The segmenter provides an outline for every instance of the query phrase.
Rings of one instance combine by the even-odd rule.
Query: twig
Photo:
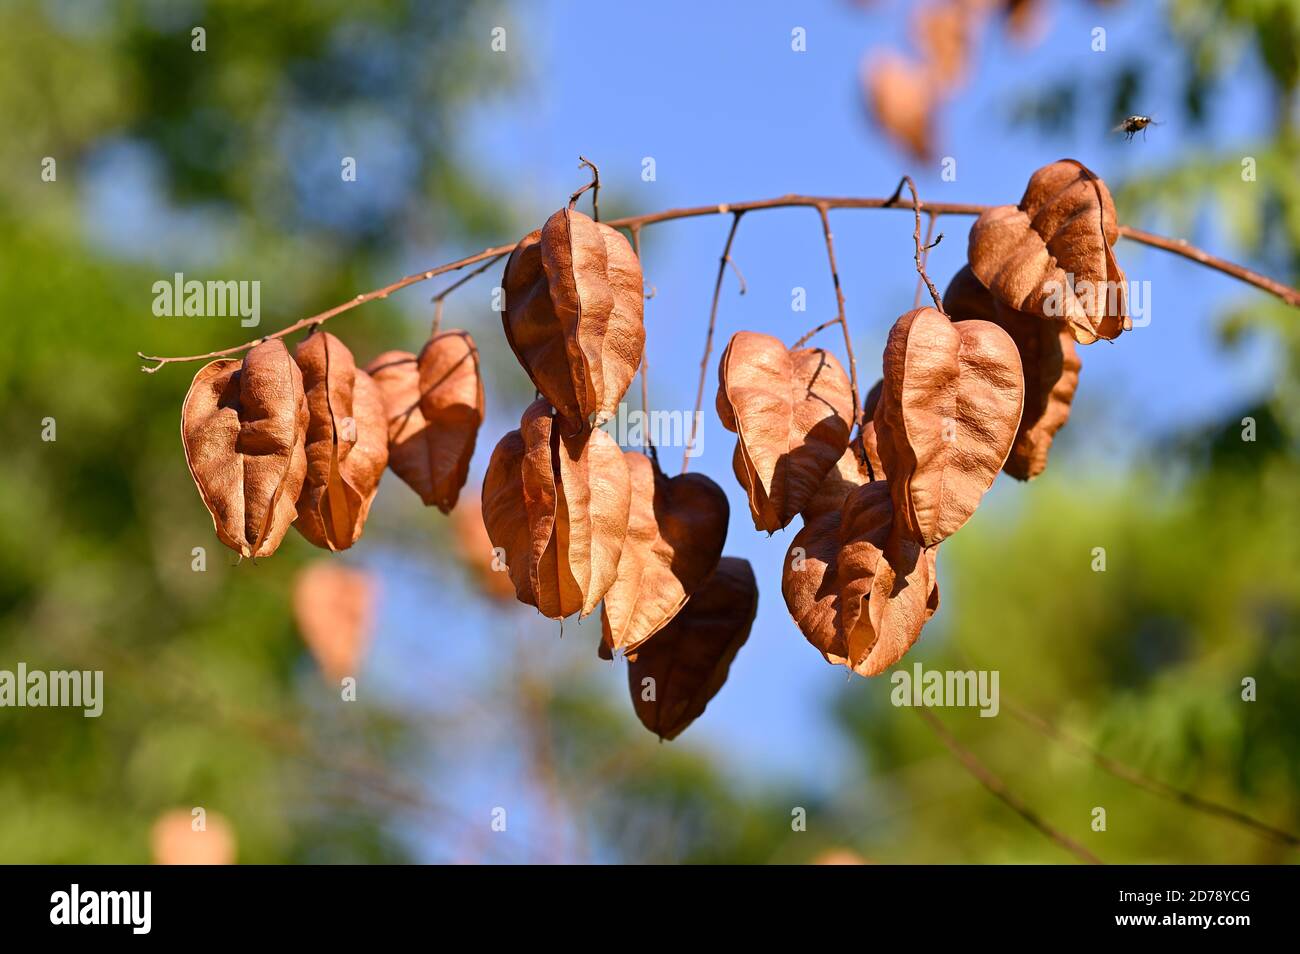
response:
[[[598,194],[600,186],[599,170],[595,164],[583,156],[579,156],[580,163],[579,168],[585,167],[591,169],[593,176],[592,181],[571,194],[568,206],[569,210],[574,208],[579,197],[588,190],[592,191],[593,220],[600,222],[598,203]]]
[[[137,353],[142,360],[158,362],[154,367],[142,367],[142,372],[153,373],[166,364],[214,359],[243,352],[266,340],[283,338],[316,324],[322,324],[329,319],[370,301],[387,298],[392,293],[421,281],[477,264],[489,258],[498,258],[514,249],[514,244],[487,249],[452,263],[409,275],[382,288],[358,295],[348,301],[319,313],[300,320],[273,333],[253,339],[240,345],[203,354],[171,357],[154,356]]]
[[[747,293],[747,284],[743,274],[735,260],[728,254],[723,261],[731,266],[737,279],[739,294],[743,295]]]
[[[791,351],[800,348],[808,341],[817,334],[824,330],[840,323],[838,316],[820,324],[804,334],[791,347]]]
[[[904,185],[910,190],[915,220],[914,232],[915,258],[915,263],[918,274],[928,289],[937,310],[946,315],[938,291],[926,272],[922,259],[922,247],[920,223],[921,219],[921,205],[914,181],[910,175],[904,175],[890,201],[891,205],[898,200]],[[929,246],[927,237],[927,251]]]
[[[704,350],[700,365],[700,371],[694,412],[691,418],[690,434],[684,452],[681,473],[687,473],[690,455],[695,443],[698,420],[701,413],[709,363],[710,359],[722,284],[730,257],[730,252],[743,212],[738,211],[733,214],[731,226],[721,255],[712,300]]]
[[[828,207],[823,204],[817,206],[822,226],[824,238],[837,304],[837,320],[842,328],[846,352],[850,368],[851,391],[854,409],[854,420],[855,430],[861,428],[863,416],[863,409],[859,395],[855,357],[845,311],[845,304],[834,251],[833,237],[829,222]]]
[[[1178,255],[1219,271],[1271,294],[1293,307],[1300,307],[1300,291],[1247,268],[1212,255],[1182,239],[1169,238],[1120,224],[1118,231],[1120,236]]]
[[[156,362],[154,367],[144,366],[141,371],[153,373],[166,364],[206,360],[240,353],[269,338],[282,338],[341,314],[370,301],[382,299],[407,286],[509,254],[517,243],[509,243],[489,248],[456,261],[407,276],[384,287],[358,295],[346,302],[293,323],[275,332],[232,347],[197,355],[163,357],[137,353],[142,360]],[[756,210],[799,207],[835,209],[871,209],[908,208],[898,204],[896,198],[822,197],[790,194],[776,198],[744,202],[678,208],[612,220],[605,223],[616,228],[634,228],[662,222],[725,214],[737,215]],[[1181,239],[1174,239],[1120,225],[1118,231],[1121,237],[1176,254],[1223,273],[1271,294],[1293,307],[1300,307],[1300,291],[1244,267],[1212,255]],[[979,215],[991,206],[971,203],[919,202],[920,211],[945,215]]]
[[[475,277],[481,274],[501,259],[504,253],[487,260],[481,265],[453,282],[431,299],[435,306],[431,334],[435,335],[439,334],[442,319],[444,300],[454,291]]]
[[[1181,803],[1193,809],[1237,823],[1273,841],[1293,848],[1300,847],[1300,836],[1291,833],[1268,824],[1229,806],[1214,802],[1145,775],[1064,732],[1052,723],[1009,700],[1003,695],[1002,704],[1015,718],[1036,731],[1091,760],[1104,771],[1119,779],[1149,792]]]
[[[942,239],[942,232],[939,239],[931,243],[938,215],[932,212],[927,212],[927,224],[924,249],[923,264],[928,266],[928,251],[937,245]],[[914,296],[913,306],[914,310],[920,306],[922,292],[925,286],[922,278],[918,275]]]
[[[1101,860],[1079,844],[1054,828],[1017,796],[1007,788],[1004,782],[981,762],[976,756],[957,741],[934,714],[924,707],[919,707],[914,710],[932,729],[940,740],[967,770],[992,794],[1028,823],[1050,839],[1082,861],[1089,864],[1103,864]]]

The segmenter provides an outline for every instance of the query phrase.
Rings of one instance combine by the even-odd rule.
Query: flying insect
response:
[[[1145,142],[1147,126],[1162,125],[1149,116],[1139,115],[1134,115],[1126,118],[1119,124],[1113,128],[1112,132],[1125,132],[1127,141],[1131,141],[1138,132],[1142,132]]]

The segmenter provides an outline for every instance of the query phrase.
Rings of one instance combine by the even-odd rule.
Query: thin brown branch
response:
[[[573,210],[578,198],[588,190],[592,191],[593,220],[600,222],[598,203],[598,195],[600,187],[600,177],[598,168],[594,163],[582,156],[579,156],[580,163],[579,168],[585,167],[591,169],[593,177],[591,182],[574,192],[570,197],[568,208]]]
[[[504,253],[487,260],[478,267],[459,278],[433,297],[431,300],[434,304],[434,317],[431,330],[431,335],[437,335],[440,330],[443,313],[444,301],[451,293],[488,269],[504,257]]]
[[[747,284],[743,274],[738,265],[732,257],[728,255],[724,261],[731,266],[737,279],[739,294],[744,295],[747,293]]]
[[[328,320],[367,302],[383,298],[410,285],[510,254],[515,242],[490,248],[456,261],[410,275],[381,288],[365,293],[317,314],[304,318],[268,335],[228,348],[197,355],[163,357],[137,353],[141,359],[157,363],[152,367],[141,367],[148,374],[167,364],[206,360],[241,353],[270,338],[282,338]],[[605,223],[616,228],[636,228],[662,222],[725,214],[737,215],[756,210],[804,207],[832,209],[906,209],[893,198],[825,197],[789,194],[781,197],[744,202],[677,208],[612,220]],[[1300,291],[1244,267],[1212,255],[1181,239],[1173,239],[1122,225],[1117,229],[1122,237],[1176,254],[1221,272],[1273,295],[1292,307],[1300,307]],[[938,215],[978,215],[991,207],[980,203],[921,202],[918,209]]]
[[[835,292],[837,308],[837,319],[842,328],[845,347],[850,368],[850,376],[851,390],[854,408],[854,424],[856,429],[862,425],[863,410],[859,395],[855,356],[845,310],[845,303],[837,266],[827,206],[823,204],[817,206],[822,226],[824,239]]]
[[[697,425],[701,412],[714,334],[722,284],[730,257],[730,252],[743,212],[734,212],[732,221],[720,259],[712,300],[704,350],[700,365],[700,371],[694,412],[691,418],[689,437],[684,451],[681,472],[686,473],[691,452],[694,446],[697,434]]]
[[[142,360],[158,362],[154,367],[141,367],[144,372],[153,373],[166,364],[214,359],[243,352],[266,340],[283,338],[314,325],[321,324],[338,315],[371,301],[385,299],[391,294],[406,287],[431,278],[477,264],[489,258],[498,258],[514,249],[513,245],[490,248],[452,263],[409,275],[384,287],[365,293],[317,314],[304,318],[268,335],[253,339],[240,345],[203,354],[168,357],[154,356],[137,353]]]
[[[791,351],[800,348],[808,341],[817,334],[840,323],[838,316],[818,325],[804,334],[791,347]]]
[[[1018,720],[1036,731],[1087,758],[1108,774],[1144,790],[1180,803],[1195,810],[1231,821],[1251,830],[1275,842],[1294,848],[1300,847],[1300,836],[1275,827],[1227,805],[1215,802],[1148,776],[1090,746],[1081,740],[1066,733],[1051,722],[1003,697],[1002,704]]]
[[[904,175],[891,199],[891,204],[896,203],[900,197],[903,186],[907,185],[912,197],[912,207],[915,219],[915,223],[913,236],[915,249],[915,264],[918,274],[928,289],[936,308],[942,313],[946,315],[938,291],[926,272],[923,260],[923,250],[921,238],[921,204],[915,184],[910,175]]]
[[[1127,226],[1119,225],[1118,230],[1120,236],[1178,255],[1221,272],[1276,296],[1289,306],[1300,307],[1300,291],[1247,268],[1210,254],[1182,239],[1173,239]]]
[[[939,216],[932,212],[927,212],[927,226],[925,235],[922,262],[923,266],[928,264],[928,251],[936,245],[937,241],[932,242],[934,230]],[[919,274],[914,293],[913,309],[920,307],[921,296],[925,286],[923,279]],[[941,234],[939,240],[943,239]]]
[[[918,707],[915,711],[931,728],[943,744],[981,785],[1029,824],[1080,860],[1089,864],[1103,864],[1101,860],[1081,845],[1053,827],[1010,790],[1000,778],[989,769],[971,752],[959,743],[936,716],[924,707]]]

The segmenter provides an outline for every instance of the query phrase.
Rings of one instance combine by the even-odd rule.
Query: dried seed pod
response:
[[[623,234],[570,208],[556,211],[541,228],[522,238],[507,262],[503,282],[507,300],[502,323],[511,348],[540,393],[556,408],[568,433],[598,425],[611,418],[641,363],[644,343],[642,272],[639,261]]]
[[[162,813],[151,826],[150,841],[153,863],[160,865],[226,865],[234,863],[236,855],[236,840],[232,826],[220,813],[205,809],[202,827],[195,828],[195,818],[190,808],[179,808]]]
[[[1040,328],[1034,336],[1022,325],[1029,318],[1012,312],[1008,317],[1017,320],[1004,325],[1016,338],[1018,347],[1023,337],[1022,356],[1027,368],[1036,366],[1039,372],[1026,378],[1026,405],[1012,450],[1004,467],[1005,472],[1018,480],[1029,480],[1044,472],[1055,435],[1068,421],[1073,400],[1078,387],[1081,362],[1073,337],[1066,331],[1059,331],[1054,335],[1044,334]],[[1030,357],[1034,344],[1041,349],[1036,359]],[[1007,325],[1021,322],[1021,328],[1014,330]]]
[[[993,321],[1005,330],[1016,344],[1023,370],[1025,391],[1024,408],[1013,446],[1003,470],[1016,479],[1029,480],[1044,471],[1054,436],[1068,420],[1081,365],[1073,338],[1062,322],[1050,321],[1017,312],[995,302],[966,266],[956,274],[944,296],[945,307],[954,321],[974,318]]]
[[[883,381],[877,381],[864,400],[863,424],[856,442],[862,449],[862,454],[870,466],[870,476],[876,480],[885,480],[889,477],[879,453],[878,442],[874,422],[874,414],[883,386]],[[851,446],[850,450],[856,450]]]
[[[844,665],[865,676],[875,675],[894,664],[919,637],[921,629],[939,605],[933,548],[927,552],[895,523],[889,483],[877,481],[863,484],[847,492],[839,509],[828,509],[808,519],[789,549],[781,583],[788,609],[807,640],[832,664]]]
[[[674,739],[701,714],[725,681],[732,661],[748,637],[757,611],[758,593],[753,571],[747,560],[723,556],[712,576],[696,590],[679,614],[629,658],[628,681],[635,712],[644,726],[664,740]]]
[[[452,512],[466,479],[485,406],[478,351],[471,337],[465,331],[447,331],[433,337],[424,345],[418,357],[404,351],[385,351],[366,366],[383,395],[389,438],[389,467],[410,487],[418,493],[426,506],[437,506],[444,513]]]
[[[1042,20],[1039,0],[1003,0],[1001,5],[1004,9],[1006,32],[1012,39],[1024,45],[1028,45],[1035,40],[1037,34],[1041,33]]]
[[[293,594],[293,609],[299,631],[325,677],[336,685],[343,677],[356,675],[370,643],[374,600],[374,588],[370,575],[329,560],[319,560],[303,568],[296,577]]]
[[[732,462],[737,476],[747,492],[755,528],[771,533],[786,526],[810,501],[847,446],[854,409],[850,384],[835,356],[817,347],[791,351],[774,336],[740,331],[732,337],[720,361],[717,403],[721,420],[740,437]]]
[[[833,475],[827,479],[826,494],[819,499],[820,506],[804,511],[804,524],[791,542],[783,567],[782,592],[790,614],[807,640],[833,665],[848,665],[848,648],[840,621],[840,595],[838,585],[838,560],[840,548],[841,508],[852,486]],[[833,504],[836,496],[840,498],[838,505]]]
[[[1078,344],[1090,344],[1099,338],[1113,339],[1132,326],[1127,309],[1126,281],[1111,248],[1118,236],[1115,208],[1106,185],[1087,168],[1072,160],[1062,160],[1036,170],[1018,206],[999,206],[985,211],[971,228],[967,253],[973,273],[998,302],[1014,310],[1066,322]]]
[[[310,335],[295,349],[295,359],[301,371],[310,416],[306,436],[307,474],[298,504],[295,528],[314,545],[336,551],[349,548],[359,539],[388,459],[387,423],[381,392],[367,373],[357,368],[350,350],[331,333],[321,331]]]
[[[850,848],[831,848],[823,851],[813,858],[809,863],[814,865],[847,866],[865,865],[871,863]]]
[[[950,281],[942,296],[944,310],[952,321],[958,321],[974,319],[997,322],[997,306],[992,294],[984,287],[976,277],[969,264],[960,269]]]
[[[933,547],[967,522],[1009,455],[1021,415],[1024,385],[1018,352],[1008,333],[992,323],[976,320],[954,323],[934,308],[920,308],[904,314],[891,329],[884,353],[884,384],[874,418],[880,454],[890,477],[896,519],[922,546]]]
[[[915,46],[923,53],[927,67],[935,83],[941,88],[948,89],[960,84],[966,73],[970,42],[970,32],[973,27],[973,12],[960,2],[933,2],[914,8],[912,20],[912,33]]]
[[[503,555],[494,548],[484,525],[481,502],[478,492],[474,490],[462,500],[451,514],[451,522],[457,542],[457,557],[483,594],[494,600],[513,603],[515,599],[515,589],[507,570]]]
[[[924,549],[895,523],[885,543],[881,558],[876,562],[868,608],[871,641],[864,641],[865,628],[859,625],[849,646],[854,672],[867,677],[880,674],[900,660],[918,639],[923,627],[939,608],[939,593],[936,572],[937,547]]]
[[[918,160],[925,161],[931,157],[933,137],[932,128],[933,118],[938,102],[938,91],[929,71],[922,65],[888,51],[871,54],[862,63],[862,86],[870,112],[888,136]]]
[[[206,364],[196,375],[183,404],[181,428],[187,463],[221,542],[245,557],[268,556],[276,550],[294,519],[306,471],[305,441],[309,415],[300,371],[280,339],[271,339],[252,348],[242,360],[224,359]]]
[[[859,487],[847,495],[841,509],[838,530],[838,551],[835,557],[834,585],[839,597],[839,626],[845,642],[849,664],[853,667],[868,654],[877,638],[867,606],[877,596],[873,582],[886,561],[882,557],[893,527],[893,507],[888,482],[876,481]]]
[[[670,479],[660,471],[656,463],[642,453],[628,451],[624,453],[630,475],[631,501],[627,528],[616,579],[604,596],[602,619],[602,642],[610,652],[632,652],[665,626],[684,606],[690,596],[715,571],[725,542],[730,510],[724,491],[704,474],[686,473]]]
[[[564,436],[545,399],[538,399],[524,413],[519,430],[507,433],[495,448],[486,473],[482,492],[484,523],[493,545],[504,549],[517,598],[551,618],[562,619],[576,612],[584,616],[592,611],[615,580],[630,514],[630,478],[622,450],[604,431],[598,430]]]

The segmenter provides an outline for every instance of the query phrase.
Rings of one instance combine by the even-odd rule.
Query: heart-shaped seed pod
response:
[[[810,501],[848,446],[854,407],[850,383],[835,356],[817,347],[792,351],[771,335],[740,331],[731,338],[719,364],[719,387],[716,403],[722,423],[740,437],[732,462],[736,475],[747,492],[755,528],[772,533],[786,526]]]
[[[631,499],[627,531],[620,558],[616,580],[604,596],[602,619],[603,643],[609,653],[632,652],[665,626],[684,606],[690,596],[716,569],[725,541],[729,519],[729,505],[723,490],[704,474],[687,473],[669,479],[650,458],[640,452],[624,452],[630,476]]]
[[[879,125],[891,139],[918,160],[925,161],[931,157],[933,137],[932,125],[939,98],[938,88],[927,67],[891,52],[872,52],[863,61],[861,75],[862,89],[869,110]]]
[[[473,581],[484,595],[495,601],[514,603],[515,590],[502,555],[494,548],[484,525],[481,503],[477,488],[464,497],[450,516],[453,530],[457,543],[457,557]]]
[[[849,449],[857,451],[855,445],[860,446],[862,455],[870,466],[869,476],[875,480],[887,480],[888,476],[879,453],[878,442],[874,422],[874,415],[883,387],[883,381],[877,381],[868,394],[864,402],[864,411],[863,424],[859,435]]]
[[[911,23],[911,30],[914,46],[922,53],[931,78],[940,89],[948,89],[960,85],[967,71],[972,31],[976,26],[976,12],[959,2],[925,4],[914,8]]]
[[[732,661],[748,637],[757,611],[758,593],[753,570],[747,560],[723,556],[712,576],[696,590],[679,614],[629,658],[628,686],[636,713],[643,725],[664,740],[674,739],[703,712],[725,681]]]
[[[888,482],[878,481],[860,485],[846,493],[841,508],[825,510],[808,519],[793,541],[784,567],[782,587],[789,611],[807,640],[832,664],[844,665],[863,676],[875,675],[894,664],[918,638],[922,627],[939,607],[934,548],[926,551],[893,523],[893,507]]]
[[[204,826],[197,830],[193,827],[194,817],[190,808],[179,808],[165,812],[156,819],[150,830],[150,844],[154,863],[160,865],[229,865],[236,861],[236,838],[232,827],[224,816],[214,810],[206,810],[204,817]]]
[[[874,417],[879,449],[893,493],[895,517],[916,542],[931,548],[960,528],[971,516],[1007,458],[1018,427],[1023,405],[1024,380],[1015,342],[996,324],[977,320],[954,323],[936,309],[926,307],[907,312],[891,327],[884,353],[884,384]]]
[[[840,598],[837,569],[840,542],[841,508],[844,500],[854,487],[834,474],[827,478],[826,492],[818,497],[817,505],[804,512],[804,523],[788,549],[783,570],[782,591],[789,612],[806,639],[833,665],[848,665],[848,648],[840,621]]]
[[[578,613],[585,617],[595,608],[616,578],[630,510],[630,478],[623,452],[609,435],[599,429],[565,437],[546,400],[540,398],[525,410],[519,430],[508,433],[495,448],[486,473],[482,493],[484,523],[493,546],[503,548],[518,599],[556,620]]]
[[[973,273],[1001,304],[1017,311],[1067,322],[1077,343],[1090,344],[1099,338],[1113,339],[1132,326],[1127,309],[1126,279],[1111,249],[1118,236],[1116,213],[1108,188],[1095,174],[1074,160],[1062,160],[1036,170],[1018,206],[998,206],[984,212],[973,225],[969,235],[968,257]]]
[[[1054,335],[1046,334],[1038,327],[1033,334],[1026,326],[1027,316],[1008,312],[1001,323],[1018,343],[1026,369],[1037,368],[1037,374],[1029,373],[1026,379],[1026,404],[1012,450],[1004,466],[1005,473],[1019,480],[1030,480],[1042,473],[1047,465],[1049,452],[1056,434],[1068,421],[1079,381],[1081,362],[1075,342],[1068,331],[1059,331]]]
[[[876,567],[868,609],[875,640],[869,645],[849,647],[854,671],[865,677],[878,675],[899,661],[917,640],[924,626],[937,612],[940,602],[937,574],[937,548],[922,549],[908,536],[895,528],[887,540],[884,552]]]
[[[310,416],[306,438],[307,473],[297,508],[296,528],[307,540],[319,547],[335,551],[347,549],[359,539],[388,459],[388,432],[383,400],[378,387],[366,372],[357,368],[350,350],[337,338],[325,331],[309,335],[295,350],[295,359],[301,371]]]
[[[299,631],[325,677],[334,685],[345,677],[357,674],[370,642],[373,616],[374,588],[369,574],[340,565],[330,560],[319,560],[300,570],[294,585],[293,608]]]
[[[503,321],[506,339],[539,392],[556,408],[567,433],[588,429],[611,418],[641,363],[644,344],[642,272],[639,261],[623,234],[572,209],[560,209],[539,229],[522,238],[507,262],[503,282],[506,300]]]
[[[980,285],[968,266],[957,272],[944,295],[945,307],[953,321],[973,319],[990,320],[1004,329],[1015,342],[1022,364],[1025,391],[1024,408],[1013,446],[1002,470],[1016,479],[1030,480],[1045,469],[1054,436],[1068,420],[1082,365],[1073,338],[1064,324],[1016,312],[994,301],[990,293]]]
[[[305,439],[309,417],[301,373],[281,341],[273,338],[252,348],[243,359],[221,359],[205,365],[196,375],[183,403],[181,429],[187,463],[221,542],[244,557],[268,556],[276,550],[296,516],[296,504],[306,473]]]
[[[386,351],[366,366],[383,395],[389,438],[389,467],[420,496],[426,506],[437,506],[444,514],[452,511],[465,482],[485,408],[478,351],[470,335],[463,331],[447,331],[430,338],[417,357],[405,351]]]

